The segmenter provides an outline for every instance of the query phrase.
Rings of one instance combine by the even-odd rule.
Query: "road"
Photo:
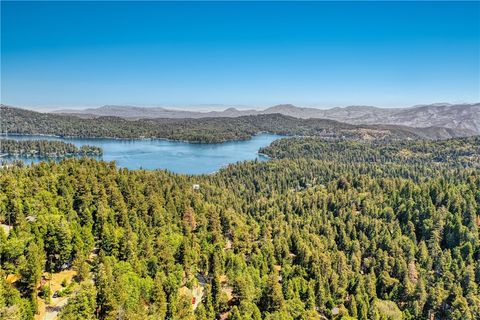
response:
[[[53,305],[49,306],[46,308],[46,312],[44,318],[44,320],[53,320],[57,319],[58,314],[63,308],[67,303],[69,299],[69,297],[65,297],[63,298],[57,298],[52,299],[53,303]],[[54,301],[57,300],[59,301]]]

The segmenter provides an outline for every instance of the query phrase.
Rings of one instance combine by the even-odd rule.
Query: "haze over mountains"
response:
[[[318,118],[334,120],[351,124],[390,124],[414,127],[440,127],[467,130],[480,135],[480,103],[473,104],[437,104],[423,105],[406,108],[383,108],[367,106],[359,106],[339,107],[328,109],[323,109],[299,107],[290,104],[278,105],[262,110],[251,109],[247,110],[241,110],[234,108],[229,108],[222,111],[214,111],[204,112],[188,110],[178,110],[156,107],[115,106],[111,105],[81,110],[59,110],[52,113],[67,114],[90,118],[90,117],[113,116],[129,119],[178,118],[238,117],[248,115],[271,114],[277,113],[303,119],[312,118]]]

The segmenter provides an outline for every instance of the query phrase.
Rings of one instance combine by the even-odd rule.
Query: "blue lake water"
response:
[[[99,158],[108,161],[115,161],[119,167],[125,167],[131,169],[165,169],[178,173],[195,174],[212,173],[229,164],[245,160],[266,160],[267,158],[258,154],[259,148],[266,146],[282,136],[269,134],[260,134],[249,140],[210,144],[199,144],[183,142],[162,140],[129,140],[82,138],[67,138],[40,136],[9,135],[8,139],[22,140],[43,139],[65,141],[79,146],[87,144],[101,147],[104,155]],[[19,158],[28,163],[42,161],[37,158]]]

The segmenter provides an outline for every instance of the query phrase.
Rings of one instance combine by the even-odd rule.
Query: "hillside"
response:
[[[223,111],[200,112],[181,110],[175,110],[163,108],[147,108],[127,106],[107,106],[82,110],[61,110],[53,113],[72,114],[83,117],[116,116],[128,119],[157,118],[195,118],[218,117],[236,117],[249,115],[270,114],[276,113],[298,118],[323,118],[353,124],[384,124],[401,125],[415,127],[441,127],[465,130],[480,134],[480,103],[475,104],[437,104],[417,106],[409,108],[381,108],[366,106],[353,106],[341,108],[322,109],[297,107],[289,104],[273,106],[264,110],[240,110],[233,108],[229,108]]]
[[[406,141],[407,140],[389,141],[378,140],[368,141],[331,141],[320,138],[285,138],[274,141],[268,146],[263,148],[258,151],[274,159],[293,159],[302,158],[336,162],[341,163],[362,162],[376,163],[384,165],[400,162],[411,164],[425,165],[427,163],[435,165],[448,163],[453,166],[458,166],[480,168],[480,135],[475,137],[450,139],[432,142],[424,140]]]
[[[248,139],[253,135],[263,132],[268,132],[277,134],[303,136],[316,136],[335,139],[401,139],[405,138],[416,139],[420,138],[437,139],[442,139],[472,135],[474,133],[468,130],[433,127],[419,128],[391,125],[354,125],[326,119],[303,119],[277,114],[265,114],[227,118],[177,119],[148,119],[128,120],[118,117],[105,117],[81,118],[71,115],[61,115],[35,112],[29,110],[2,106],[0,110],[2,115],[3,127],[12,133],[27,134],[46,134],[64,136],[88,137],[129,138],[162,138],[195,142],[217,142]]]
[[[480,315],[480,242],[479,237],[480,179],[478,167],[479,139],[438,141],[406,142],[378,147],[364,142],[331,142],[310,138],[280,140],[268,150],[270,155],[281,158],[265,162],[249,161],[229,166],[212,175],[196,176],[177,175],[162,171],[118,169],[114,164],[86,158],[46,162],[24,167],[11,166],[0,171],[0,317],[7,319],[32,319],[36,310],[69,301],[64,307],[58,307],[60,320],[167,319],[199,320],[222,319],[286,320],[305,319],[421,319],[478,319]]]

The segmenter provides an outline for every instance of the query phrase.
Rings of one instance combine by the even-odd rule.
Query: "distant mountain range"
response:
[[[247,110],[239,110],[233,107],[220,111],[210,111],[204,112],[200,111],[184,110],[169,109],[161,107],[145,107],[127,106],[108,105],[96,108],[91,108],[80,110],[76,110],[70,109],[53,111],[52,113],[73,115],[85,118],[108,116],[114,116],[133,120],[144,119],[167,118],[177,119],[190,118],[196,119],[201,118],[230,117],[238,117],[242,116],[262,114],[262,112],[253,109]]]
[[[271,114],[258,114],[234,117],[204,117],[195,119],[189,118],[147,118],[137,119],[114,116],[101,116],[84,114],[81,118],[74,114],[62,114],[44,113],[23,109],[0,105],[0,112],[2,128],[10,133],[27,134],[56,135],[66,137],[82,137],[139,139],[146,138],[162,138],[203,143],[208,143],[247,139],[256,134],[267,132],[275,134],[295,136],[315,136],[330,139],[350,139],[354,140],[389,139],[444,139],[475,135],[474,131],[467,129],[441,127],[437,126],[421,127],[387,124],[351,124],[329,119],[315,118],[306,118],[294,117],[279,113],[299,109],[291,106],[275,106]],[[125,111],[123,107],[119,107],[121,111]],[[219,112],[215,114],[225,114],[225,112]],[[265,113],[265,111],[256,112]]]
[[[151,107],[119,106],[111,105],[81,110],[59,110],[52,113],[74,115],[85,118],[108,116],[114,116],[132,120],[162,118],[204,118],[227,117],[237,117],[250,115],[271,114],[276,113],[302,119],[313,118],[329,119],[351,124],[367,124],[400,125],[419,128],[432,127],[441,127],[469,131],[476,134],[480,134],[480,103],[473,104],[439,104],[423,105],[406,108],[383,108],[367,106],[354,106],[325,109],[299,107],[288,104],[275,106],[262,110],[241,110],[234,108],[229,108],[222,111],[215,111],[203,112],[187,110],[177,110],[158,107]]]

